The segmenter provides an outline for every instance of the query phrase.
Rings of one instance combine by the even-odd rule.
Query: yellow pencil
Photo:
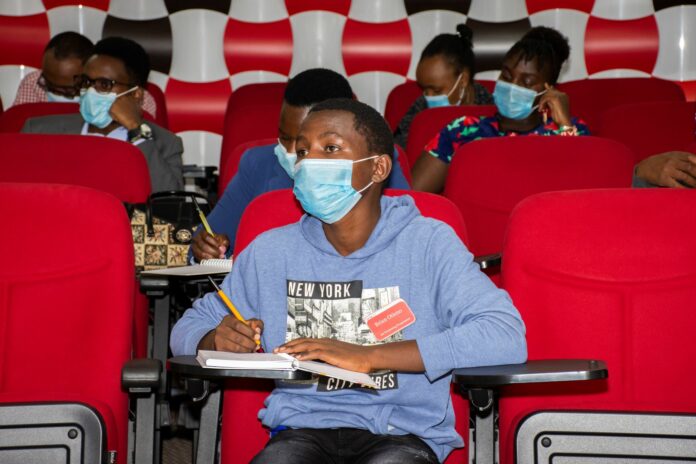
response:
[[[195,196],[190,197],[192,198],[194,205],[197,211],[203,225],[206,231],[211,237],[215,237],[215,235],[212,230],[208,222],[195,197]]]
[[[248,323],[239,312],[235,307],[231,301],[218,285],[214,281],[209,275],[208,279],[215,289],[217,293],[223,301],[233,316],[237,318],[241,322],[248,325]],[[260,340],[255,340],[256,345],[260,345]]]

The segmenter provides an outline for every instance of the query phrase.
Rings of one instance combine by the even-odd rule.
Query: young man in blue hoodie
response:
[[[223,283],[223,288],[249,322],[248,326],[229,316],[223,304],[212,293],[197,301],[172,330],[171,344],[174,355],[194,354],[199,348],[251,353],[259,340],[266,351],[287,353],[304,360],[318,360],[351,370],[369,373],[381,387],[375,391],[323,378],[310,385],[279,381],[258,415],[265,426],[279,431],[255,459],[254,463],[326,463],[340,459],[363,463],[440,462],[464,441],[456,432],[450,396],[450,373],[453,368],[525,362],[526,356],[524,325],[506,293],[495,287],[481,271],[449,225],[422,216],[410,196],[382,197],[382,184],[391,171],[392,136],[386,123],[374,109],[353,100],[335,99],[314,106],[303,123],[296,141],[298,159],[295,168],[294,191],[307,214],[297,223],[263,233],[238,256],[232,272]],[[400,297],[415,315],[415,321],[380,343],[365,321],[369,316]]]

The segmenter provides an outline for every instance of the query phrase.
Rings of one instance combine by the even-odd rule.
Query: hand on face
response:
[[[335,366],[354,371],[367,373],[372,370],[369,358],[370,348],[368,347],[339,341],[326,338],[319,339],[309,338],[301,338],[293,340],[282,345],[274,350],[275,353],[286,353],[295,357],[300,360],[319,360]]]
[[[205,230],[201,229],[194,237],[192,245],[192,253],[196,260],[200,261],[204,259],[225,259],[225,254],[230,245],[230,242],[228,236],[221,234],[215,234],[215,238],[209,234]]]
[[[116,99],[110,109],[110,114],[114,121],[129,130],[139,127],[142,122],[142,113],[140,100],[133,94],[140,92],[137,90],[135,91],[121,96]]]
[[[246,353],[258,351],[260,347],[255,341],[260,339],[264,326],[263,321],[256,319],[249,319],[246,324],[229,315],[224,317],[220,323],[213,331],[213,346],[215,350],[243,353]]]
[[[571,126],[571,120],[569,108],[569,99],[567,95],[547,83],[545,83],[546,92],[540,97],[538,111],[547,113],[559,127],[562,126]]]
[[[636,175],[652,184],[664,187],[679,188],[685,188],[685,185],[696,189],[696,155],[686,152],[674,152],[668,152],[652,156],[640,162],[637,166],[636,171]]]

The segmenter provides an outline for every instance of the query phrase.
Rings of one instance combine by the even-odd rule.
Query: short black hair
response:
[[[370,153],[379,154],[386,154],[393,157],[394,143],[392,133],[389,126],[380,113],[370,106],[356,100],[344,98],[337,98],[326,100],[317,104],[309,110],[309,114],[324,111],[344,111],[352,114],[354,119],[354,129],[365,138]]]
[[[543,26],[538,26],[531,29],[516,43],[512,47],[506,54],[505,59],[512,57],[517,57],[517,61],[522,60],[527,61],[536,60],[540,70],[548,65],[551,73],[550,78],[550,84],[556,84],[563,64],[569,58],[570,50],[568,39],[561,34],[555,29]]]
[[[60,33],[51,38],[44,50],[44,52],[52,51],[56,59],[61,60],[69,58],[77,58],[85,61],[93,52],[94,44],[86,37],[75,32],[68,31]]]
[[[150,61],[147,53],[142,46],[133,40],[121,37],[111,37],[100,40],[94,47],[93,55],[106,55],[118,59],[122,61],[132,83],[144,88],[147,83],[150,70]]]
[[[328,69],[320,68],[314,68],[303,71],[289,80],[284,93],[284,101],[290,105],[300,107],[309,107],[328,99],[335,98],[343,98],[350,99],[354,96],[351,87],[347,79],[339,73]]]
[[[421,54],[421,60],[434,56],[442,55],[446,60],[454,69],[457,75],[467,69],[472,77],[475,73],[475,58],[472,41],[473,33],[471,29],[464,24],[458,24],[456,27],[457,34],[440,34],[433,38],[426,46]]]

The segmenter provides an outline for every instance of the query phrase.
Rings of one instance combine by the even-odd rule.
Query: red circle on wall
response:
[[[587,70],[590,75],[602,71],[614,69],[630,69],[642,71],[651,74],[653,70],[657,59],[659,47],[659,37],[657,24],[653,14],[643,18],[632,20],[609,20],[590,16],[588,20],[585,37],[585,58]]]
[[[344,65],[348,75],[371,71],[384,71],[403,75],[407,75],[412,53],[412,40],[408,19],[386,23],[370,23],[347,19],[343,33],[342,50]]]
[[[263,23],[252,23],[230,19],[227,24],[224,37],[224,51],[225,59],[229,73],[234,74],[241,72],[258,70],[275,72],[284,75],[289,74],[292,61],[293,49],[293,38],[291,26],[289,19],[279,21]]]

